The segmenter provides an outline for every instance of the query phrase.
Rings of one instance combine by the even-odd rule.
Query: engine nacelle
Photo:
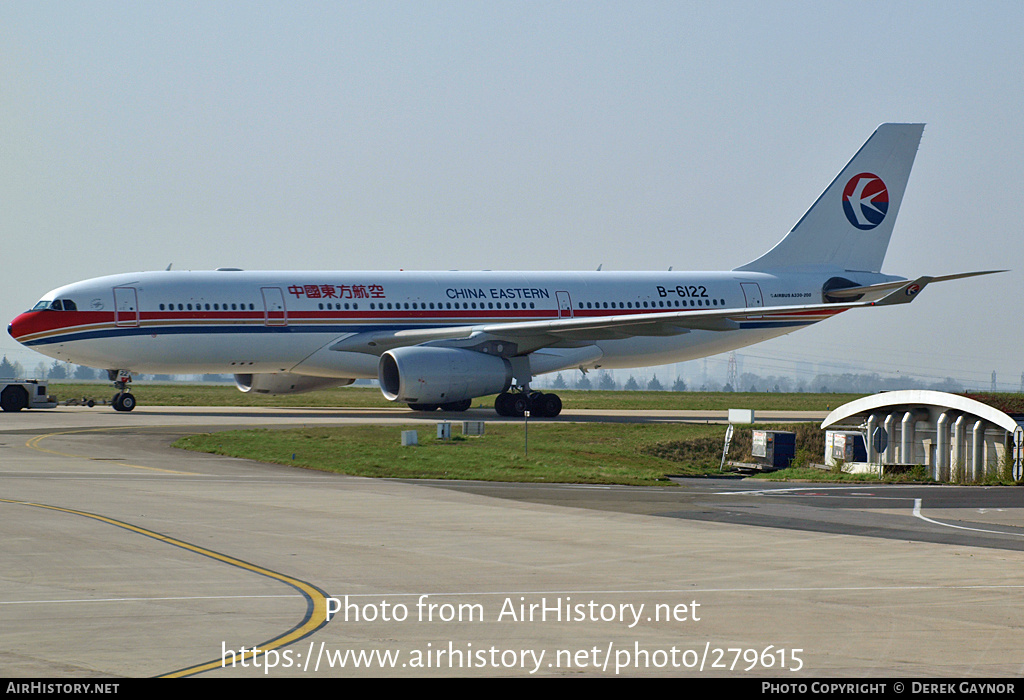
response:
[[[470,350],[451,348],[417,346],[397,348],[384,353],[379,361],[378,376],[382,393],[388,400],[422,404],[444,404],[506,391],[511,384],[513,376],[512,365],[507,359]]]
[[[269,373],[267,374],[235,374],[234,378],[237,388],[244,393],[252,393],[273,395],[282,394],[294,394],[350,385],[355,379],[344,379],[325,377],[313,377],[287,373]]]

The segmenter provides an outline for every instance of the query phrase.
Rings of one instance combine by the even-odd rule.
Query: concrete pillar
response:
[[[1024,478],[1024,464],[1022,464],[1021,453],[1024,452],[1024,427],[1019,425],[1014,432],[1010,442],[1012,444],[1011,453],[1013,455],[1014,465],[1012,473],[1013,478],[1017,480]]]
[[[953,428],[953,456],[951,468],[951,479],[965,479],[967,476],[966,467],[967,469],[966,456],[967,449],[966,442],[966,433],[967,417],[961,414],[954,423]]]
[[[867,425],[867,438],[866,443],[867,460],[868,464],[879,464],[880,462],[878,453],[874,450],[874,442],[873,435],[875,430],[878,426],[878,419],[875,414],[871,414],[868,418]]]
[[[896,456],[896,438],[895,429],[897,414],[891,413],[886,416],[884,423],[884,428],[887,435],[888,444],[885,451],[885,464],[894,464],[898,463]]]
[[[914,451],[915,429],[915,417],[913,411],[908,410],[904,415],[901,424],[900,461],[905,464],[912,464],[916,463]]]
[[[979,481],[983,479],[985,475],[985,462],[984,457],[985,435],[985,422],[980,419],[975,422],[972,431],[972,437],[971,450],[972,454],[971,465],[971,479],[975,481]]]
[[[934,477],[936,481],[948,481],[950,477],[950,439],[949,426],[951,415],[949,411],[943,411],[937,420],[936,425],[936,456]]]
[[[1005,431],[1004,436],[1002,459],[1010,461],[1009,475],[1015,479],[1019,479],[1019,466],[1017,462],[1017,457],[1018,453],[1016,447],[1017,434],[1020,430],[1020,427],[1016,432]],[[1000,460],[1000,467],[1001,469],[1004,461]]]

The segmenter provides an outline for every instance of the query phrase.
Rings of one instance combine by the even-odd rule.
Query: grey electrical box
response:
[[[795,433],[783,431],[759,430],[752,430],[752,452],[755,462],[763,466],[778,469],[789,468],[791,460],[795,457]]]

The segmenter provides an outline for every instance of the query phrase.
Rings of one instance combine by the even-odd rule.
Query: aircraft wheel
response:
[[[496,413],[500,416],[508,417],[512,415],[509,403],[511,399],[511,395],[507,393],[502,393],[497,395],[494,405]]]
[[[462,412],[468,410],[472,405],[472,398],[460,401],[443,404],[441,405],[441,409],[446,412]]]
[[[539,416],[552,418],[558,416],[562,409],[562,403],[559,397],[555,394],[542,394],[537,403],[537,409]]]
[[[497,396],[495,400],[495,409],[498,415],[506,417],[522,417],[525,411],[529,409],[530,404],[526,397],[521,393],[511,393],[505,392]]]
[[[515,417],[523,417],[525,413],[530,407],[530,403],[527,397],[521,393],[509,394],[510,399],[508,403],[509,411],[509,415]]]
[[[115,395],[112,402],[113,407],[116,411],[127,412],[132,411],[136,405],[136,401],[133,395],[127,392],[120,392]]]
[[[540,392],[530,392],[528,396],[529,408],[532,417],[547,417],[545,402],[547,395]]]

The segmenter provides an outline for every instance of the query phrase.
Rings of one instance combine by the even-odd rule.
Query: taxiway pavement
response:
[[[703,480],[665,489],[385,481],[333,475],[175,450],[169,444],[182,434],[237,426],[339,424],[349,421],[438,421],[406,412],[281,409],[173,409],[141,406],[132,414],[81,408],[2,415],[0,428],[0,665],[7,677],[205,676],[342,676],[587,675],[768,676],[798,679],[827,676],[1019,676],[1024,670],[1024,517],[1020,489],[767,487],[738,480]],[[692,416],[642,416],[621,412],[599,420],[702,420]],[[328,606],[342,606],[328,622]]]

